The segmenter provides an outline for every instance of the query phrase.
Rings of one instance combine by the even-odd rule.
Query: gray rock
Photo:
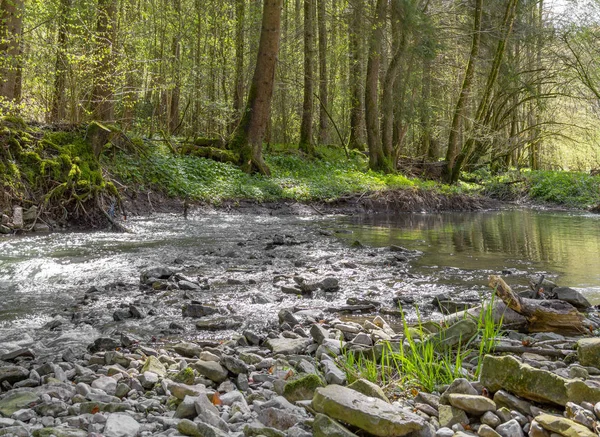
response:
[[[200,436],[205,437],[226,437],[231,434],[223,431],[216,427],[200,421],[197,425],[197,428]]]
[[[180,419],[194,419],[198,415],[195,404],[198,396],[194,397],[190,396],[186,396],[180,404],[175,412],[174,417]],[[200,396],[206,396],[201,394]]]
[[[414,414],[402,411],[379,399],[371,398],[353,390],[337,385],[331,385],[324,388],[317,389],[312,402],[313,409],[332,418],[357,427],[377,436],[385,437],[392,436],[403,436],[422,429],[426,426],[422,418]]]
[[[574,306],[580,310],[584,310],[590,308],[591,306],[590,302],[578,291],[574,289],[566,287],[557,287],[552,290],[552,293],[556,299],[562,300],[567,302]]]
[[[168,279],[174,274],[173,270],[167,267],[154,267],[142,272],[140,280],[145,283],[148,279],[152,278],[161,279]]]
[[[489,411],[493,412],[496,411],[496,406],[495,402],[483,396],[475,395],[470,395],[455,393],[448,395],[449,404],[455,407],[461,409],[472,415],[479,416]]]
[[[503,390],[498,390],[494,395],[493,399],[497,406],[504,406],[511,410],[515,410],[525,415],[532,415],[530,403],[515,396]]]
[[[292,411],[272,407],[270,408],[261,408],[258,414],[258,419],[263,425],[284,431],[290,428],[302,420],[302,417]]]
[[[197,415],[199,420],[208,424],[216,427],[224,431],[228,431],[227,425],[220,417],[219,412],[215,406],[209,401],[206,395],[199,395],[194,401],[195,406]]]
[[[481,437],[501,437],[494,429],[489,426],[485,424],[483,424],[479,427],[478,431],[478,435]]]
[[[501,422],[500,418],[495,414],[491,412],[487,412],[483,414],[483,415],[480,419],[481,423],[489,426],[493,428],[496,428]]]
[[[325,339],[329,338],[329,331],[321,326],[320,324],[313,324],[310,329],[310,334],[314,341],[320,345],[321,344],[322,344]]]
[[[226,380],[228,376],[228,371],[224,368],[218,363],[213,361],[204,361],[200,360],[195,363],[190,364],[190,368],[191,367],[199,372],[200,374],[205,376],[213,382],[220,383]]]
[[[356,435],[350,431],[344,426],[325,415],[321,414],[317,414],[313,422],[313,435],[316,437],[356,437]]]
[[[190,304],[183,307],[182,312],[182,317],[198,318],[205,317],[214,314],[218,313],[218,309],[214,307],[200,304]]]
[[[35,393],[24,391],[13,391],[5,395],[0,401],[0,415],[7,417],[11,417],[13,413],[36,404],[40,401],[40,396]]]
[[[201,347],[193,343],[186,342],[182,342],[173,346],[174,351],[183,356],[190,358],[199,357],[203,350]]]
[[[438,437],[453,437],[455,434],[453,430],[447,427],[442,427],[437,430],[435,436]]]
[[[503,437],[526,437],[522,429],[520,424],[514,419],[500,425],[496,428],[496,432]]]
[[[577,348],[578,358],[582,366],[592,366],[600,369],[600,340],[599,336],[594,338],[588,338],[580,339],[577,343]]]
[[[346,381],[346,374],[340,369],[337,366],[333,361],[329,360],[323,360],[322,363],[324,367],[325,379],[328,384],[344,385]]]
[[[6,381],[12,385],[17,382],[27,379],[29,375],[29,371],[23,367],[19,366],[7,366],[5,367],[0,367],[0,384]]]
[[[456,424],[465,424],[470,423],[468,419],[465,412],[461,409],[456,408],[449,405],[444,405],[440,405],[438,410],[439,414],[439,418],[438,419],[441,427],[445,427],[450,428]]]
[[[440,403],[445,404],[449,404],[449,394],[457,394],[478,395],[477,391],[467,379],[463,378],[458,378],[453,381],[440,397]]]
[[[130,416],[125,414],[109,414],[104,430],[105,437],[132,437],[137,435],[140,429],[140,424]]]
[[[241,373],[248,374],[248,368],[246,364],[238,358],[231,356],[227,355],[223,355],[221,359],[221,364],[226,368],[233,374],[237,375]]]
[[[312,339],[300,338],[295,339],[281,338],[277,338],[273,339],[269,339],[265,344],[276,356],[277,354],[288,355],[301,354],[312,343]]]

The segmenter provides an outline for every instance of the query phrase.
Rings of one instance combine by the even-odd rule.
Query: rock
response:
[[[197,424],[189,420],[185,419],[180,421],[177,425],[177,430],[182,434],[187,436],[198,437],[203,437],[198,428]]]
[[[244,374],[248,374],[248,368],[246,364],[240,359],[229,355],[223,355],[221,359],[221,364],[228,370],[232,373],[236,375],[243,373]]]
[[[246,437],[260,436],[269,437],[286,437],[286,434],[274,428],[267,427],[259,423],[252,423],[245,426],[243,432]]]
[[[213,382],[220,383],[226,380],[228,376],[228,371],[224,368],[218,363],[213,361],[204,361],[200,360],[196,362],[189,365],[191,367],[199,372],[200,374],[205,376]]]
[[[178,285],[180,290],[188,291],[192,291],[199,290],[200,286],[190,281],[184,280],[179,280]]]
[[[33,432],[33,437],[88,437],[88,432],[78,429],[62,427],[45,427],[47,428],[38,429]]]
[[[20,381],[27,379],[29,375],[29,371],[23,367],[19,366],[8,366],[4,367],[0,367],[0,384],[4,383],[5,381],[12,385]]]
[[[199,330],[215,331],[226,330],[234,330],[238,328],[242,325],[242,319],[233,318],[230,316],[224,316],[211,319],[199,320],[196,324],[196,328]]]
[[[444,392],[440,398],[440,403],[445,404],[449,404],[449,398],[450,394],[478,395],[477,391],[467,379],[463,378],[456,378]]]
[[[500,425],[496,428],[496,432],[503,437],[526,437],[522,429],[520,424],[514,419]]]
[[[552,291],[554,298],[565,301],[569,303],[575,307],[580,310],[584,310],[590,308],[591,306],[590,302],[578,291],[574,289],[566,287],[555,287]]]
[[[550,433],[543,428],[539,424],[536,420],[533,420],[530,425],[530,427],[528,435],[530,437],[550,437]]]
[[[455,434],[453,430],[449,428],[445,427],[443,427],[438,429],[435,435],[437,437],[453,437]]]
[[[187,396],[199,396],[206,393],[206,386],[201,384],[195,385],[188,385],[171,381],[166,380],[166,384],[168,389],[172,395],[178,399],[183,400]]]
[[[382,437],[395,436],[404,436],[416,431],[422,430],[425,426],[424,419],[414,414],[404,412],[379,399],[368,397],[354,390],[337,385],[330,385],[324,388],[318,388],[312,402],[312,406],[315,411],[328,415],[332,418],[357,427],[371,434]]]
[[[24,226],[23,212],[23,208],[21,207],[14,207],[13,212],[13,219],[12,221],[15,229],[22,229]]]
[[[261,408],[258,414],[258,419],[263,425],[283,431],[287,430],[297,424],[302,418],[292,410],[281,409],[273,407]]]
[[[334,292],[339,291],[339,280],[335,278],[331,277],[327,277],[318,283],[318,287],[322,289],[323,291],[328,292]]]
[[[202,352],[203,351],[201,347],[195,344],[187,342],[182,342],[173,346],[174,351],[183,356],[190,358],[199,357]]]
[[[13,232],[12,229],[7,226],[6,227],[3,223],[1,226],[0,224],[0,234],[6,234],[4,235],[10,234]]]
[[[481,437],[501,437],[494,429],[487,425],[483,424],[479,427],[478,431],[478,435]]]
[[[190,367],[186,367],[178,372],[174,377],[173,375],[173,381],[176,382],[184,384],[191,385],[194,383],[195,377],[194,372]]]
[[[324,367],[325,379],[328,384],[333,384],[342,385],[346,383],[347,378],[345,373],[336,365],[334,361],[330,360],[323,360],[322,363]]]
[[[151,372],[159,376],[163,377],[166,375],[167,371],[164,365],[157,357],[153,356],[149,356],[140,371],[142,373],[147,372]]]
[[[300,323],[298,319],[294,316],[292,312],[286,309],[283,309],[279,311],[278,316],[279,324],[287,323],[292,327],[297,325]]]
[[[592,366],[600,369],[600,340],[599,336],[594,338],[588,338],[580,339],[577,343],[577,352],[579,361],[582,366]]]
[[[195,408],[195,403],[198,398],[197,396],[194,397],[190,396],[186,396],[183,400],[179,405],[175,411],[174,418],[181,419],[194,419],[197,415],[196,406]],[[200,394],[200,396],[205,396],[204,394]]]
[[[456,424],[467,424],[469,421],[467,417],[465,412],[461,409],[456,408],[449,405],[439,405],[439,417],[438,419],[441,427],[445,427],[450,428]]]
[[[355,437],[357,436],[342,425],[325,415],[321,414],[317,414],[313,422],[313,433],[314,437]]]
[[[39,402],[41,398],[36,394],[31,392],[21,391],[15,391],[7,394],[0,401],[0,415],[7,417],[11,417],[16,412],[22,409],[27,408]]]
[[[215,406],[209,401],[206,395],[199,395],[195,400],[195,404],[196,412],[200,421],[204,422],[208,424],[219,428],[225,431],[228,431],[228,428],[226,424],[220,417],[219,412]]]
[[[312,339],[300,338],[295,339],[281,338],[277,338],[273,339],[269,339],[264,345],[271,350],[275,355],[279,354],[286,355],[301,354],[312,343]]]
[[[493,399],[497,406],[504,406],[511,410],[515,410],[525,415],[532,415],[531,408],[531,404],[524,400],[522,400],[511,394],[503,390],[498,390],[494,395]]]
[[[203,422],[198,422],[197,426],[199,433],[202,437],[226,437],[230,435],[230,433],[221,430],[211,425],[207,424]]]
[[[569,401],[566,384],[568,380],[548,371],[534,368],[520,362],[512,356],[496,357],[488,355],[484,357],[481,373],[480,381],[488,389],[493,392],[503,389],[527,399],[540,402],[552,403],[564,406]]]
[[[483,396],[475,395],[469,395],[454,393],[448,396],[449,403],[454,407],[461,409],[472,415],[479,416],[489,411],[493,412],[496,411],[496,404],[491,400]]]
[[[377,385],[367,380],[363,379],[358,379],[348,386],[348,388],[355,390],[367,396],[380,399],[390,404],[390,401],[381,388]]]
[[[566,418],[549,414],[539,414],[535,419],[540,426],[549,431],[554,432],[567,437],[594,437],[597,435],[586,427]]]
[[[137,435],[140,429],[140,424],[130,416],[125,414],[110,414],[106,422],[105,428],[103,433],[105,437],[132,437]]]
[[[146,318],[148,314],[145,308],[142,307],[137,305],[130,305],[129,307],[129,311],[134,319],[142,319]]]
[[[283,392],[283,396],[292,403],[301,400],[309,400],[313,398],[316,389],[323,386],[323,383],[320,377],[315,374],[308,374],[291,381],[288,381],[285,386]]]
[[[120,342],[108,337],[101,337],[97,339],[93,343],[88,346],[88,350],[92,353],[103,351],[115,350],[117,348],[121,346]]]
[[[470,318],[466,319],[462,319],[445,329],[428,337],[426,341],[432,343],[436,349],[442,349],[455,346],[461,343],[464,344],[468,342],[478,331],[477,323]]]
[[[571,402],[568,402],[565,409],[565,417],[585,426],[590,429],[594,428],[595,417],[593,412],[586,409],[578,405]]]
[[[63,416],[67,412],[68,408],[67,404],[61,401],[51,401],[49,402],[45,402],[36,406],[35,411],[38,415],[44,417],[44,416],[57,417]]]
[[[21,348],[5,354],[4,355],[0,355],[0,361],[13,361],[17,358],[35,358],[34,354],[30,349],[26,348]]]
[[[96,379],[91,383],[91,387],[102,390],[106,393],[113,396],[116,392],[117,382],[114,378],[106,376],[102,376]]]
[[[147,270],[141,273],[140,282],[146,283],[148,279],[152,278],[159,279],[168,279],[174,274],[173,270],[167,267],[155,267]]]
[[[595,403],[600,402],[600,386],[594,381],[568,380],[565,385],[566,388],[568,401],[578,404],[585,402]]]
[[[325,339],[329,338],[329,331],[321,326],[320,324],[313,324],[310,329],[310,334],[313,339],[317,344],[321,345]]]
[[[182,312],[182,316],[184,317],[199,318],[208,316],[213,314],[218,313],[218,309],[214,307],[200,304],[190,304],[183,307]]]
[[[149,390],[153,388],[159,381],[159,377],[156,373],[147,371],[138,376],[138,379],[140,383],[144,389]],[[115,391],[116,393],[116,389],[115,387]]]

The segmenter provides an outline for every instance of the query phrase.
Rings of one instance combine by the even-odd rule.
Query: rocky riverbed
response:
[[[230,238],[202,247],[182,247],[181,256],[138,269],[137,273],[119,271],[112,282],[86,284],[73,292],[63,308],[36,328],[20,330],[4,326],[0,343],[0,435],[34,436],[137,436],[156,435],[223,436],[341,436],[364,435],[395,436],[580,436],[597,435],[600,412],[600,339],[591,335],[571,337],[553,333],[524,334],[506,330],[497,347],[515,351],[485,358],[477,381],[475,356],[463,362],[463,377],[428,394],[412,386],[386,385],[386,391],[364,379],[349,378],[343,367],[349,355],[380,358],[383,343],[397,350],[407,341],[398,318],[398,302],[411,317],[417,304],[426,318],[440,319],[440,311],[462,310],[466,302],[454,306],[452,296],[436,299],[433,306],[431,295],[407,293],[404,285],[416,279],[407,266],[419,253],[397,246],[375,249],[357,243],[348,248],[333,237],[337,229],[291,226],[278,234],[266,233],[256,221],[244,237]],[[449,346],[451,338],[479,338],[478,326],[468,318],[458,317],[458,323],[429,323],[427,333]],[[595,310],[587,307],[591,320],[595,320]]]

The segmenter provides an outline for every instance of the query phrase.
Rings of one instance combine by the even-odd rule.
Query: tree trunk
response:
[[[92,94],[92,109],[94,119],[100,121],[112,121],[114,117],[113,86],[113,76],[115,72],[115,65],[113,56],[114,31],[116,19],[117,4],[116,0],[98,0],[98,10],[96,34],[96,46],[97,44],[96,61],[95,82]]]
[[[281,15],[283,0],[264,0],[262,24],[257,61],[251,85],[245,110],[241,121],[233,135],[232,146],[240,153],[240,163],[243,170],[249,173],[258,172],[269,175],[269,169],[262,156],[262,143],[269,118],[274,84],[275,70],[280,39]]]
[[[350,22],[348,27],[349,31],[349,76],[350,100],[350,133],[349,148],[357,150],[365,150],[365,139],[364,134],[365,130],[364,107],[363,73],[364,59],[363,34],[362,25],[364,15],[363,0],[352,0],[351,5],[352,9]]]
[[[50,119],[54,123],[64,120],[66,115],[66,104],[65,93],[67,77],[68,63],[68,59],[66,55],[68,35],[68,15],[72,4],[72,0],[61,0],[58,21],[57,50],[55,66],[54,95],[53,95]]]
[[[319,131],[318,138],[320,144],[329,144],[329,119],[327,113],[327,109],[329,106],[328,92],[327,51],[328,47],[327,32],[326,0],[318,0],[318,29],[319,51],[319,98],[320,102],[319,125]]]
[[[314,0],[304,0],[304,92],[302,116],[300,135],[299,149],[310,156],[314,156],[315,152],[314,145],[312,137],[313,133],[314,94],[315,53],[315,38],[314,29],[315,7]]]
[[[369,168],[375,171],[390,171],[390,163],[385,157],[382,145],[380,130],[379,115],[378,91],[379,76],[383,43],[383,30],[385,23],[387,4],[387,0],[377,0],[374,23],[371,37],[368,57],[366,83],[365,90],[365,112],[367,135],[367,139],[369,151]]]
[[[21,56],[21,46],[24,6],[24,0],[1,0],[0,7],[0,58],[2,63],[0,65],[0,105],[4,106],[5,102],[9,108],[14,104],[18,104],[21,86],[20,82]]]
[[[498,43],[491,69],[489,73],[483,93],[478,105],[474,120],[474,126],[475,132],[472,132],[466,142],[456,159],[451,174],[451,183],[457,182],[464,162],[473,151],[477,143],[477,139],[475,136],[484,124],[484,117],[489,108],[489,104],[494,86],[496,82],[506,47],[506,43],[511,32],[516,12],[518,0],[508,0],[502,25],[502,34]]]
[[[180,29],[182,25],[181,8],[180,0],[173,0],[173,5],[177,19],[175,35],[173,36],[172,45],[173,79],[174,83],[171,96],[168,125],[170,134],[175,134],[179,126],[179,119],[181,88],[181,34]]]
[[[460,140],[460,136],[470,97],[471,91],[473,86],[475,73],[475,66],[479,51],[481,36],[481,24],[483,8],[483,0],[476,0],[475,6],[472,44],[468,62],[459,97],[455,107],[449,134],[448,147],[446,156],[447,166],[445,170],[445,181],[450,182],[455,179],[453,172],[456,159],[461,149]]]
[[[236,26],[235,49],[236,59],[234,85],[233,103],[234,117],[231,126],[232,132],[240,119],[243,108],[244,84],[244,52],[245,48],[244,35],[245,13],[246,0],[236,0]]]

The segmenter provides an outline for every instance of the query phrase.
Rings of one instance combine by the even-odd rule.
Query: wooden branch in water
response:
[[[589,333],[594,328],[593,323],[582,314],[577,311],[577,309],[567,302],[559,300],[538,300],[523,298],[514,293],[511,288],[507,285],[503,279],[495,275],[489,276],[489,285],[509,308],[522,315],[527,319],[529,332],[550,332],[578,334],[585,333]]]

